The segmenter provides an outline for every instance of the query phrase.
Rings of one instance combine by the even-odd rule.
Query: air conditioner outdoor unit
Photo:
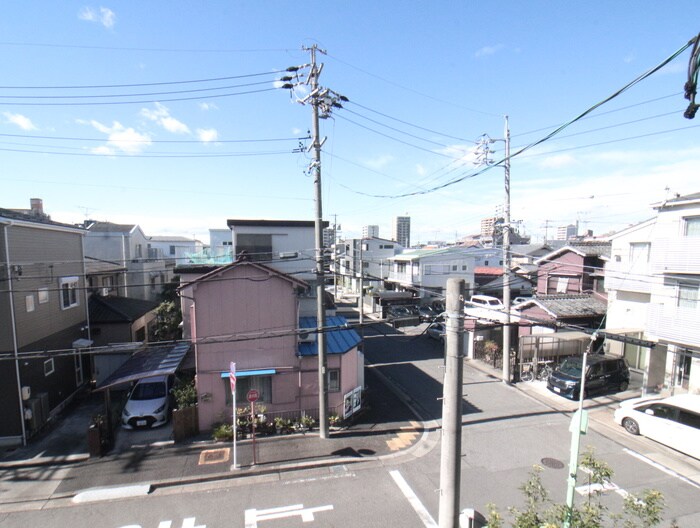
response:
[[[100,289],[100,295],[103,296],[108,296],[110,291],[108,287],[104,287]]]
[[[294,251],[289,251],[291,252],[280,252],[279,254],[279,258],[282,259],[289,259],[296,258],[298,257],[298,253]]]
[[[299,343],[311,343],[316,341],[316,335],[315,333],[307,332],[303,332],[298,334],[298,339]]]

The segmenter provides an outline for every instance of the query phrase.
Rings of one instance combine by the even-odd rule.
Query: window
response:
[[[258,402],[265,403],[271,403],[272,399],[272,376],[244,376],[238,375],[236,382],[236,405],[242,405],[247,404],[247,394],[249,390],[254,389],[258,391],[259,395]],[[226,405],[232,405],[232,399],[229,378],[221,378],[224,383],[226,398]]]
[[[694,217],[688,217],[683,219],[684,235],[688,237],[700,237],[700,216],[696,216]]]
[[[568,289],[568,284],[569,278],[567,277],[560,277],[557,279],[556,286],[556,293],[566,293]]]
[[[176,246],[174,245],[170,245],[169,248],[169,254],[171,255],[175,255],[176,253]]]
[[[650,243],[630,243],[630,251],[629,256],[631,265],[638,264],[647,263],[649,260],[650,247]]]
[[[51,359],[45,360],[44,363],[44,375],[47,376],[51,375],[54,371],[55,370],[54,361],[52,357]]]
[[[64,277],[59,280],[61,295],[61,308],[65,310],[79,305],[77,292],[78,282],[78,277]]]
[[[240,234],[236,236],[236,256],[239,257],[243,251],[251,261],[268,261],[272,260],[272,235],[268,234]]]
[[[222,244],[224,246],[232,246],[232,241],[223,241]]]
[[[678,421],[683,424],[696,429],[700,429],[700,415],[686,410],[681,409],[679,413]]]
[[[489,262],[490,261],[486,260],[485,259],[484,266],[489,266]]]
[[[31,294],[25,297],[26,312],[33,312],[35,309],[34,297],[33,294]]]
[[[462,265],[462,271],[466,271],[467,269],[467,265]]]
[[[692,309],[696,309],[698,306],[699,295],[698,297],[698,285],[685,284],[681,283],[678,286],[678,299],[677,303],[678,307]]]
[[[37,293],[38,300],[39,304],[44,304],[48,302],[49,300],[49,293],[48,288],[40,288]]]
[[[340,369],[328,369],[328,392],[340,392]]]

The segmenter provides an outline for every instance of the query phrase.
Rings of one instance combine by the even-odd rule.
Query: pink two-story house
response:
[[[256,389],[260,396],[258,403],[264,405],[270,414],[277,412],[307,413],[317,417],[318,401],[318,359],[316,345],[315,299],[308,296],[314,292],[306,282],[261,263],[239,260],[231,264],[206,271],[179,269],[182,279],[181,294],[186,337],[192,338],[195,347],[200,430],[212,429],[213,424],[230,421],[232,398],[229,381],[229,364],[236,362],[236,404],[241,406],[246,404],[246,395],[250,389]],[[343,396],[362,386],[363,357],[358,348],[360,338],[356,331],[345,327],[346,320],[341,317],[327,317],[328,408],[330,413],[343,415]]]

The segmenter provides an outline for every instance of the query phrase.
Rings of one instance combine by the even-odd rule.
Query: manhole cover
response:
[[[542,459],[541,460],[541,464],[546,467],[548,468],[555,469],[561,469],[565,467],[565,465],[562,461],[552,458],[544,458]]]
[[[201,452],[199,459],[199,465],[212,464],[220,463],[228,461],[229,458],[230,448],[223,448],[221,449],[205,450]]]

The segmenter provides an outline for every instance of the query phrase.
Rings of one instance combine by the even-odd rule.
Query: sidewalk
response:
[[[171,429],[163,428],[146,431],[117,431],[115,446],[106,456],[91,459],[87,453],[87,425],[91,416],[100,410],[100,397],[86,397],[66,413],[53,429],[27,446],[0,452],[0,511],[41,508],[46,501],[59,498],[74,498],[85,490],[145,484],[147,489],[214,480],[273,474],[286,471],[378,460],[388,457],[409,456],[428,435],[420,421],[374,372],[367,370],[365,408],[347,427],[331,432],[328,439],[321,439],[317,430],[305,434],[275,435],[256,439],[255,465],[253,462],[253,443],[250,439],[238,441],[236,447],[238,469],[233,469],[233,447],[231,442],[218,443],[203,435],[183,444],[175,444],[169,437]]]

